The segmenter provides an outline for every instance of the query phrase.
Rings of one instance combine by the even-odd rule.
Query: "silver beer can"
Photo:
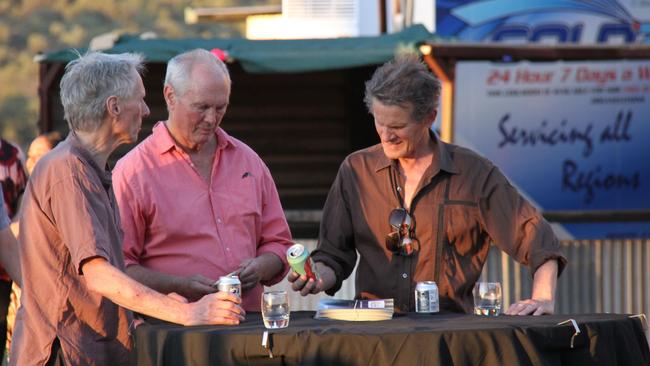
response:
[[[241,283],[238,276],[220,276],[218,283],[218,291],[223,292],[228,292],[238,297],[241,297]]]
[[[416,284],[415,294],[416,312],[421,313],[435,313],[439,312],[439,300],[438,287],[434,281],[423,281]]]

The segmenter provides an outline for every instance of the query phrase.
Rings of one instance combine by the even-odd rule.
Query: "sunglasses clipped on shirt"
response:
[[[412,237],[412,234],[414,226],[414,221],[405,208],[395,208],[389,215],[389,224],[395,230],[386,235],[385,242],[386,248],[395,254],[405,256],[409,256],[418,250],[418,243],[416,239]]]

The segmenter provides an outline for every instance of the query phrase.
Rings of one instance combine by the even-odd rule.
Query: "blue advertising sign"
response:
[[[650,61],[525,62],[511,63],[496,63],[484,61],[462,61],[456,67],[454,126],[455,143],[469,147],[489,158],[542,210],[611,210],[646,209],[650,207],[650,155],[650,120]],[[569,237],[582,238],[632,237],[650,237],[650,223],[632,224],[585,224],[563,225]]]
[[[650,0],[479,0],[438,0],[436,8],[436,33],[443,36],[453,37],[461,41],[480,42],[540,43],[596,44],[650,43]]]

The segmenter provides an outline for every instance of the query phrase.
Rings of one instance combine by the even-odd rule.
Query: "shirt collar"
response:
[[[154,125],[152,132],[155,148],[159,154],[163,154],[169,151],[173,148],[181,149],[177,146],[175,141],[169,132],[164,122],[165,121],[159,121]],[[224,149],[229,146],[237,147],[237,142],[218,126],[215,132],[217,140],[217,150]]]
[[[72,151],[74,152],[89,164],[92,169],[96,172],[102,183],[105,187],[110,187],[112,183],[111,173],[107,165],[103,168],[99,167],[92,155],[83,145],[73,130],[68,135],[66,139],[70,146]]]
[[[447,144],[441,141],[433,130],[429,130],[429,137],[434,140],[434,151],[432,163],[428,170],[432,172],[434,176],[441,170],[451,173],[459,173],[453,161]],[[387,158],[383,151],[382,151],[376,165],[375,170],[377,172],[390,166],[397,164],[395,160]]]

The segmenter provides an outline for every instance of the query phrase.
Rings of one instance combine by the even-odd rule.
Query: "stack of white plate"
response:
[[[329,309],[318,311],[316,318],[322,318],[339,320],[350,321],[378,321],[392,319],[393,312],[379,309]]]
[[[365,300],[346,300],[324,299],[319,302],[315,318],[320,319],[331,319],[349,321],[378,321],[391,319],[394,311],[393,303],[393,299]]]

